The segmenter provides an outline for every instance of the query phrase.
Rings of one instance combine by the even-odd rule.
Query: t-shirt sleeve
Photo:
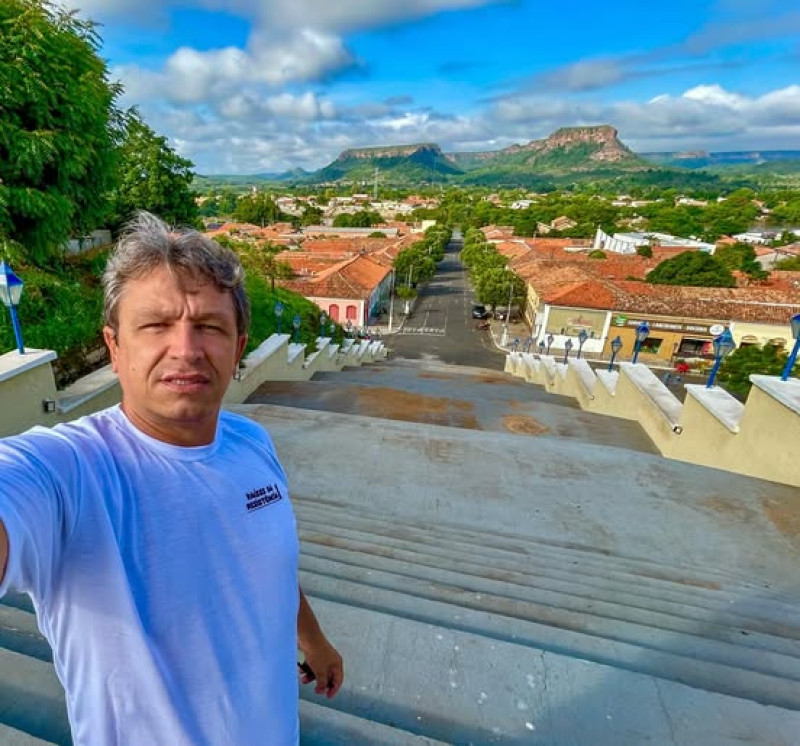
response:
[[[59,467],[69,469],[70,456],[57,438],[33,431],[22,436],[0,440],[0,517],[8,533],[9,553],[5,574],[0,587],[0,597],[12,589],[28,593],[39,599],[44,599],[51,585],[71,529],[72,512],[66,504],[61,480],[57,476]]]

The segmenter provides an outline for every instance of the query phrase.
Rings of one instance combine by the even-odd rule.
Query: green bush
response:
[[[606,259],[607,257],[606,253],[600,249],[591,251],[588,255],[588,258],[593,259]]]

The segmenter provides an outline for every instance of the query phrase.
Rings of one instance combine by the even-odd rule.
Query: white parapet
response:
[[[687,384],[685,387],[688,394],[719,420],[721,424],[733,433],[738,433],[744,410],[743,404],[723,389],[718,387],[707,388],[703,385],[695,384]]]

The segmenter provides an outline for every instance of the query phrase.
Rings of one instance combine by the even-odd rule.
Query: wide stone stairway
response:
[[[800,498],[794,488],[662,459],[636,424],[581,412],[570,402],[503,374],[430,362],[389,361],[372,367],[320,375],[306,383],[267,383],[238,409],[268,427],[289,476],[301,541],[301,582],[328,634],[345,656],[347,681],[338,698],[328,701],[301,690],[302,743],[314,744],[704,744],[796,744],[800,742]],[[10,597],[0,607],[0,724],[0,744],[69,743],[62,694],[26,598]]]

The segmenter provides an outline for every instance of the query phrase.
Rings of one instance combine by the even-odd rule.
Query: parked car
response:
[[[489,317],[490,313],[486,307],[482,304],[474,304],[472,308],[472,318],[477,319],[485,319]]]

